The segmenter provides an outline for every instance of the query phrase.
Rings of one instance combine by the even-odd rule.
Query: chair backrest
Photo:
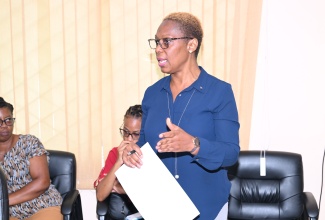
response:
[[[303,182],[303,167],[301,155],[295,153],[276,151],[266,151],[265,155],[266,161],[266,176],[260,176],[260,163],[261,151],[241,151],[239,156],[238,163],[228,169],[228,176],[232,184],[229,201],[228,219],[298,219],[304,211]]]
[[[49,169],[50,173],[50,177],[52,182],[61,194],[63,198],[67,195],[66,194],[72,190],[76,189],[76,159],[74,154],[70,152],[54,150],[46,150],[49,152],[50,156]]]
[[[8,195],[7,182],[6,177],[1,168],[0,169],[0,219],[3,220],[9,220],[9,202]]]

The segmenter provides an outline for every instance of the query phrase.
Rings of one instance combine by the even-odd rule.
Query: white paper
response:
[[[142,216],[146,220],[192,220],[200,214],[198,210],[185,192],[160,159],[147,142],[141,149],[143,156],[142,160],[144,164],[139,168],[131,168],[123,165],[116,171],[116,175],[119,181],[130,198]]]

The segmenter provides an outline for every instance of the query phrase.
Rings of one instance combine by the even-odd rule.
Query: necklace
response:
[[[194,94],[196,90],[194,88],[194,90],[189,99],[183,111],[177,124],[178,128],[180,124],[180,123],[185,112]],[[179,179],[177,161],[177,154],[175,151],[175,176],[174,174],[175,179]],[[169,99],[168,92],[166,92],[168,104],[168,109],[169,117],[171,120],[170,108],[169,103]]]

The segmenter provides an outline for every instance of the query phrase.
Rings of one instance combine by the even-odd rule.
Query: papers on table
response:
[[[176,180],[168,170],[147,142],[141,149],[143,156],[143,164],[141,168],[131,168],[123,165],[116,171],[116,175],[119,181],[130,198],[142,216],[146,220],[192,220],[200,214],[195,206]]]

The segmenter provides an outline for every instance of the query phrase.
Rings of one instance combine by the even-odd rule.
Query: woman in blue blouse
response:
[[[132,167],[141,167],[141,146],[148,142],[194,203],[201,213],[196,219],[204,220],[227,219],[227,203],[230,190],[230,183],[227,177],[227,171],[223,168],[233,165],[237,160],[240,149],[239,144],[239,126],[237,109],[231,85],[207,73],[197,62],[197,58],[203,38],[203,31],[199,20],[194,16],[188,13],[179,12],[170,14],[164,18],[157,31],[154,39],[149,39],[150,48],[155,49],[158,65],[163,73],[170,74],[146,89],[142,104],[143,116],[139,142],[126,146],[123,155],[123,160],[126,165]],[[138,154],[129,154],[134,149]]]

